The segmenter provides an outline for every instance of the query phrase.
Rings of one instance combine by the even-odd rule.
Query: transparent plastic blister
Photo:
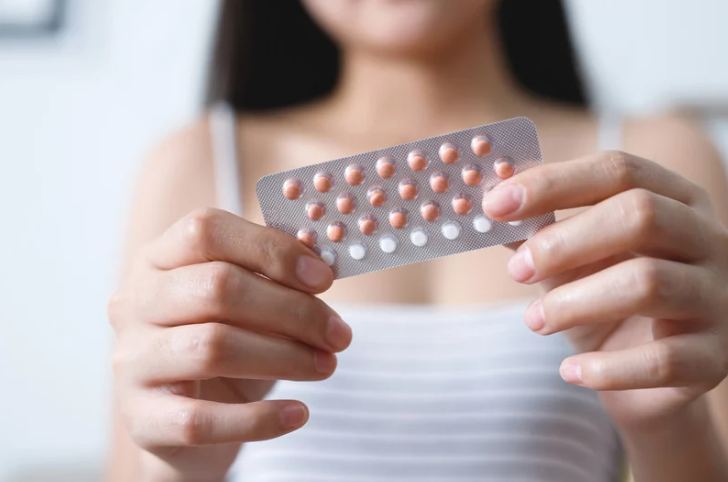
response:
[[[484,193],[509,177],[543,163],[535,125],[528,118],[515,118],[504,121],[265,176],[258,181],[256,190],[266,225],[287,232],[309,246],[331,266],[338,279],[526,239],[543,227],[555,221],[553,213],[511,223],[496,223],[482,215],[481,203]]]

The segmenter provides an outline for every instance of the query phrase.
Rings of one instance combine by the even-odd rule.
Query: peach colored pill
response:
[[[405,180],[400,183],[398,191],[402,199],[407,200],[414,200],[417,196],[417,187],[415,182],[410,180]]]
[[[326,173],[317,173],[314,178],[314,186],[316,190],[322,193],[326,193],[331,189],[332,185],[332,179],[330,175]]]
[[[445,143],[440,147],[439,152],[440,157],[442,161],[446,164],[454,164],[459,158],[459,153],[455,145],[449,143]]]
[[[377,161],[376,170],[379,176],[384,179],[388,179],[392,177],[395,172],[395,168],[394,161],[388,158],[382,158]]]
[[[298,240],[304,245],[309,248],[313,248],[316,238],[316,233],[310,230],[300,230],[297,235]]]
[[[511,177],[514,173],[515,169],[512,163],[508,160],[504,159],[500,159],[494,163],[494,169],[498,177],[502,179],[506,179]]]
[[[344,239],[346,234],[346,230],[343,224],[339,223],[335,223],[328,226],[327,231],[327,236],[331,241],[336,243],[340,242]]]
[[[447,174],[443,173],[436,173],[431,176],[430,181],[430,185],[433,191],[437,193],[445,193],[449,188],[449,180]]]
[[[398,210],[390,213],[389,217],[389,221],[391,226],[396,229],[400,229],[404,228],[407,224],[408,220],[407,219],[407,215],[406,211],[402,210]]]
[[[471,186],[475,186],[479,184],[482,179],[482,175],[480,169],[476,166],[468,166],[463,170],[462,174],[463,182],[467,185]]]
[[[343,194],[338,197],[336,201],[336,205],[339,212],[343,214],[349,214],[353,212],[355,208],[355,200],[352,195],[347,194]]]
[[[439,205],[434,202],[429,202],[422,205],[420,210],[423,218],[424,219],[429,222],[434,222],[439,218],[440,210]]]
[[[458,215],[465,215],[469,213],[472,209],[472,205],[471,201],[469,197],[464,195],[461,195],[453,199],[452,203],[453,209]]]
[[[489,139],[484,136],[478,136],[473,139],[471,143],[471,147],[473,151],[477,156],[481,157],[485,157],[489,155],[492,150],[492,146]]]
[[[360,219],[358,223],[359,228],[361,233],[368,236],[374,234],[377,229],[377,224],[376,219],[372,216],[365,216]]]
[[[313,221],[318,221],[323,217],[325,213],[325,209],[324,205],[318,202],[311,202],[306,205],[308,218]]]
[[[361,166],[355,165],[351,165],[346,168],[345,173],[345,178],[348,184],[352,186],[357,186],[361,184],[364,179],[364,175],[363,170]]]
[[[285,197],[290,200],[294,200],[298,199],[301,195],[303,191],[302,185],[300,181],[296,179],[290,179],[284,182],[283,191]]]
[[[386,195],[383,189],[379,188],[380,187],[375,187],[370,189],[368,193],[368,199],[371,205],[375,207],[381,207],[386,201]]]
[[[423,171],[427,166],[427,161],[423,153],[418,151],[414,151],[408,154],[408,164],[412,170],[417,171]]]

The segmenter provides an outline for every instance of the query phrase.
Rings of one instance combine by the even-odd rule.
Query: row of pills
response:
[[[462,229],[459,223],[454,221],[450,221],[443,224],[441,228],[441,232],[444,238],[453,241],[459,238]],[[429,241],[429,236],[427,232],[421,228],[416,228],[409,234],[410,242],[417,247],[425,247]],[[384,235],[379,240],[379,247],[385,253],[390,254],[395,252],[398,246],[398,242],[396,238],[390,235]],[[358,261],[366,258],[367,248],[364,244],[355,242],[349,246],[348,251],[351,258]],[[493,222],[483,215],[476,217],[473,221],[473,225],[475,230],[480,233],[485,233],[491,230]],[[298,232],[299,241],[312,248],[315,243],[316,239],[316,233],[310,230],[306,229]],[[329,248],[323,248],[320,254],[321,258],[329,265],[333,265],[336,259],[336,252]],[[513,226],[517,226],[522,223],[519,221],[507,223]]]
[[[432,174],[429,181],[430,187],[434,193],[446,193],[450,188],[450,177],[447,173],[439,171]],[[477,186],[481,181],[483,176],[481,167],[476,165],[469,165],[462,169],[462,181],[469,186]],[[419,189],[417,182],[411,179],[403,179],[398,186],[398,193],[403,200],[412,200],[417,197]],[[304,190],[301,181],[297,179],[289,179],[284,182],[283,189],[284,196],[290,200],[298,200],[302,195]],[[333,186],[333,177],[330,173],[320,172],[314,176],[314,188],[321,193],[329,192]],[[493,167],[497,175],[503,179],[511,177],[515,170],[511,160],[503,158],[495,161]],[[351,186],[355,186],[363,183],[363,167],[356,165],[349,165],[346,170],[345,177]],[[386,198],[381,187],[372,187],[369,192],[369,201],[375,206],[384,204]],[[388,163],[393,162],[386,158],[378,161]]]

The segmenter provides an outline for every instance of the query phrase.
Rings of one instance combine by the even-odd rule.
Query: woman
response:
[[[559,2],[545,1],[518,7],[511,1],[368,0],[224,1],[211,96],[233,103],[240,115],[235,119],[221,109],[165,142],[146,164],[137,194],[124,282],[110,304],[110,318],[119,338],[114,362],[120,419],[111,474],[114,481],[222,481],[227,475],[245,481],[382,480],[614,481],[620,479],[624,453],[638,481],[718,481],[727,478],[724,446],[728,439],[728,387],[719,385],[728,371],[728,229],[728,188],[716,153],[695,125],[676,116],[618,122],[596,119],[586,110],[571,60]],[[331,272],[312,252],[282,233],[262,227],[253,186],[265,174],[504,119],[527,115],[537,124],[547,165],[514,176],[484,198],[483,211],[495,221],[518,220],[553,210],[580,209],[522,244],[515,254],[499,247],[331,283]]]

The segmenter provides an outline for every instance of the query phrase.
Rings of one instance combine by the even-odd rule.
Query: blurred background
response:
[[[0,482],[71,481],[81,482],[101,480],[110,426],[110,377],[108,360],[113,340],[105,316],[106,301],[115,284],[127,205],[137,167],[147,150],[165,134],[199,116],[212,25],[218,5],[215,0],[0,0],[0,294]],[[728,16],[728,3],[723,0],[592,0],[566,1],[580,60],[596,106],[634,115],[674,107],[689,109],[699,115],[724,154],[728,152],[728,31],[723,23]]]

